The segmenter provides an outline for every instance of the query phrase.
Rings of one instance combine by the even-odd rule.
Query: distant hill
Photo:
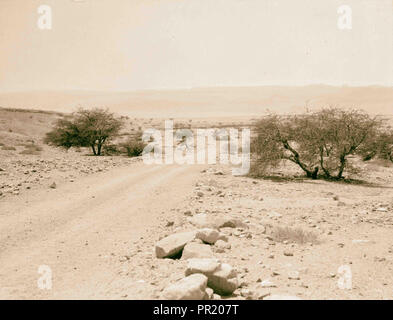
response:
[[[360,108],[374,114],[393,114],[393,87],[381,87],[377,86],[363,87],[336,87],[321,85],[302,87],[279,87],[275,86],[255,87],[229,87],[201,88],[178,90],[152,90],[129,92],[101,92],[85,91],[0,93],[0,107],[49,110],[60,112],[73,112],[78,106],[89,107],[107,107],[116,113],[133,117],[173,118],[198,117],[221,117],[256,116],[261,115],[268,110],[280,113],[287,113],[302,112],[308,108],[313,109],[330,105],[335,106]]]

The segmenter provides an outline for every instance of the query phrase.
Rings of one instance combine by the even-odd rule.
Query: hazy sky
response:
[[[0,0],[0,91],[81,89],[92,90],[129,90],[153,88],[178,88],[216,86],[280,85],[300,85],[314,83],[360,85],[375,84],[393,86],[393,0],[159,0]],[[343,4],[350,5],[353,11],[353,30],[340,30],[337,26],[337,8]],[[53,30],[39,30],[37,7],[43,4],[51,6],[53,13]]]

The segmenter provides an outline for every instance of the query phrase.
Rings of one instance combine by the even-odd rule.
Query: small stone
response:
[[[225,250],[226,249],[231,249],[231,245],[228,243],[222,240],[217,240],[215,244],[215,248],[216,247],[219,249]]]
[[[294,255],[292,251],[284,251],[284,255],[287,256],[293,256]]]
[[[55,182],[53,182],[49,187],[53,189],[56,189],[57,186]]]
[[[214,293],[213,289],[209,288],[206,288],[205,292],[206,292],[205,300],[213,300],[214,298]]]
[[[252,299],[254,296],[254,292],[248,289],[244,288],[245,289],[241,289],[240,294],[243,297],[247,299]]]
[[[290,271],[288,274],[288,279],[293,280],[300,280],[299,272],[297,271]]]
[[[170,227],[174,225],[174,221],[168,221],[166,225],[166,227]]]
[[[261,287],[266,288],[274,288],[276,287],[276,283],[275,285],[272,281],[269,280],[271,279],[265,279],[267,280],[263,280],[260,284]]]

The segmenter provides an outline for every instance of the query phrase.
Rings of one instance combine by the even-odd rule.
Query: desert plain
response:
[[[248,127],[252,130],[254,121],[270,111],[280,113],[299,113],[329,105],[363,109],[371,114],[392,117],[393,89],[384,87],[342,88],[323,86],[295,88],[220,88],[154,92],[112,93],[79,92],[59,93],[11,93],[0,96],[0,299],[162,299],[167,297],[167,288],[181,280],[190,269],[189,262],[184,256],[177,259],[157,258],[157,242],[174,234],[212,229],[218,231],[220,239],[210,244],[194,237],[186,244],[190,257],[214,259],[229,266],[237,282],[236,289],[229,295],[208,292],[209,299],[393,299],[393,164],[376,160],[359,164],[363,170],[349,183],[305,179],[295,167],[284,165],[267,177],[232,176],[230,166],[220,164],[192,165],[146,165],[141,159],[122,156],[90,156],[89,150],[72,148],[67,151],[44,144],[43,138],[63,113],[70,113],[78,107],[106,107],[125,119],[124,136],[152,127],[161,128],[165,120],[171,119],[180,126],[195,128]],[[41,290],[37,284],[40,278],[39,266],[50,266],[52,283],[51,290]],[[223,222],[217,228],[216,221]]]

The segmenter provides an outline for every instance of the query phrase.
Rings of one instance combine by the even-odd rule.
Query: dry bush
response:
[[[121,144],[120,143],[120,147],[124,148],[128,157],[134,157],[141,156],[146,145],[147,144],[143,142],[142,137],[142,132],[140,131],[134,135],[130,137],[127,141]]]
[[[318,240],[318,235],[310,231],[306,231],[299,227],[295,227],[293,228],[289,227],[285,227],[275,226],[270,230],[270,235],[274,241],[279,242],[287,241],[293,243],[304,244],[309,243],[316,244],[320,243],[319,238]]]
[[[252,172],[267,172],[277,167],[284,161],[292,162],[302,169],[309,178],[317,179],[322,176],[331,179],[343,179],[345,171],[356,171],[350,160],[352,156],[363,156],[365,146],[372,146],[371,141],[375,141],[381,133],[382,121],[358,110],[344,110],[333,108],[329,108],[322,111],[300,115],[284,116],[271,115],[264,118],[256,124],[256,136],[252,139],[251,150],[253,155]]]
[[[25,155],[39,155],[42,150],[43,150],[42,147],[34,144],[24,144],[25,150],[21,151],[20,154]]]
[[[4,145],[2,146],[2,150],[9,151],[15,151],[16,149],[16,148],[12,146],[8,146]]]

